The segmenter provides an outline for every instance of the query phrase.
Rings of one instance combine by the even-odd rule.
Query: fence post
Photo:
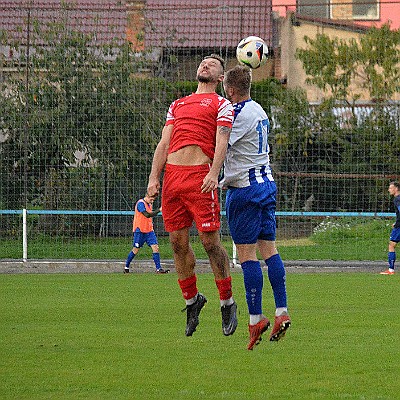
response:
[[[25,209],[23,209],[23,262],[26,262],[27,260],[27,219],[27,210]]]
[[[232,239],[232,255],[233,267],[236,267],[238,265],[237,258],[237,251],[235,243],[234,243]]]

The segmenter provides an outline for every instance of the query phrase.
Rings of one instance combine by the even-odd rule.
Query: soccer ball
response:
[[[266,63],[268,56],[268,48],[264,40],[256,36],[249,36],[249,37],[242,39],[237,46],[236,51],[236,57],[240,64],[245,65],[253,69],[258,68]]]

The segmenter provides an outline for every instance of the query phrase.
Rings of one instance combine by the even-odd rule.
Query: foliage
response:
[[[362,67],[360,72],[356,71],[357,75],[361,75],[363,86],[370,94],[371,98],[382,101],[391,99],[394,93],[400,92],[400,72],[399,68],[400,58],[400,29],[396,30],[390,29],[390,25],[386,24],[379,28],[373,27],[368,31],[367,35],[361,37],[359,50],[357,54],[359,58],[359,63]]]
[[[169,57],[168,64],[154,66],[144,54],[134,53],[129,44],[117,42],[102,46],[94,46],[92,36],[75,31],[65,23],[40,24],[32,21],[31,50],[28,54],[19,40],[6,32],[0,32],[0,43],[9,45],[11,50],[20,55],[17,72],[0,83],[0,107],[3,111],[0,117],[0,203],[2,208],[86,209],[107,210],[129,209],[137,198],[143,195],[154,149],[160,135],[168,106],[175,98],[192,93],[196,87],[195,81],[180,81],[177,74],[170,80],[148,77],[153,72],[155,76],[166,77],[156,68],[167,68],[178,63],[169,50],[162,57]],[[278,205],[281,210],[300,210],[308,199],[315,197],[319,210],[373,210],[389,208],[388,196],[382,194],[382,183],[365,179],[336,178],[342,174],[395,174],[399,172],[400,142],[398,108],[383,101],[399,90],[398,69],[392,67],[398,58],[398,32],[384,28],[371,30],[358,41],[346,42],[320,35],[315,40],[307,39],[308,49],[299,50],[298,55],[315,84],[334,95],[318,106],[309,105],[304,89],[287,89],[273,78],[252,84],[252,97],[266,109],[271,119],[273,129],[270,136],[271,158],[279,189]],[[109,221],[89,218],[84,221],[47,215],[38,217],[35,230],[51,225],[55,234],[81,236],[88,232],[107,236]],[[379,102],[364,115],[357,115],[355,104],[358,95],[349,92],[351,80],[357,77]],[[345,122],[337,113],[338,100],[345,100],[350,116]]]
[[[331,99],[313,107],[309,105],[304,94],[292,92],[293,97],[286,95],[287,101],[274,110],[274,129],[271,134],[272,156],[275,172],[283,171],[287,175],[279,179],[284,180],[283,189],[288,191],[280,201],[283,210],[299,210],[298,202],[304,203],[310,196],[314,196],[318,204],[319,211],[335,211],[342,210],[355,211],[388,210],[389,204],[384,181],[372,178],[383,174],[394,175],[399,173],[400,145],[399,124],[399,106],[379,103],[369,108],[345,109],[352,115],[345,123],[339,113],[343,110]],[[298,179],[296,173],[305,174],[303,179]],[[348,173],[348,178],[340,176]]]
[[[379,28],[371,27],[365,35],[361,35],[359,41],[353,38],[346,40],[335,37],[331,38],[326,34],[317,34],[315,40],[305,35],[304,39],[308,47],[297,49],[296,56],[303,64],[303,68],[308,76],[306,82],[315,85],[336,100],[343,100],[351,103],[360,98],[361,94],[360,90],[351,88],[351,83],[355,81],[361,82],[359,88],[367,90],[370,98],[380,101],[385,101],[391,99],[394,93],[400,92],[400,72],[398,66],[400,62],[400,30],[391,30],[390,25],[386,24]]]
[[[272,110],[277,98],[281,98],[283,93],[285,90],[277,79],[273,78],[252,82],[251,89],[251,98],[261,104],[268,114],[271,114]]]
[[[392,225],[392,221],[379,219],[367,220],[361,220],[358,218],[326,218],[315,227],[312,235],[310,239],[319,244],[322,244],[329,240],[333,244],[340,245],[344,240],[365,240],[371,238],[378,239],[383,236],[382,231],[390,232]]]
[[[299,209],[298,202],[304,203],[310,198],[315,198],[319,206],[319,210],[375,210],[388,208],[388,204],[382,192],[382,184],[367,177],[382,174],[398,174],[400,154],[399,150],[399,106],[390,102],[394,94],[400,92],[400,72],[398,68],[400,61],[400,30],[391,30],[389,25],[385,25],[380,28],[371,28],[357,40],[353,38],[346,40],[318,33],[315,38],[304,37],[307,47],[297,49],[296,56],[302,63],[307,76],[307,83],[315,85],[326,94],[324,102],[314,106],[308,105],[305,94],[300,91],[294,96],[289,96],[286,106],[282,100],[277,108],[277,118],[276,131],[272,138],[275,151],[274,161],[279,169],[286,172],[293,171],[293,178],[286,178],[286,186],[293,187],[294,191],[283,199],[285,209]],[[312,177],[299,181],[296,171],[306,174],[320,174],[317,199]],[[356,102],[361,98],[364,89],[375,102],[371,107],[359,107]],[[338,178],[344,173],[349,174],[350,179]],[[292,115],[284,110],[294,110]],[[294,125],[289,124],[294,118]]]
[[[332,96],[337,99],[346,99],[348,94],[348,89],[355,70],[357,61],[356,54],[357,45],[354,39],[351,39],[348,44],[344,39],[332,38],[325,34],[317,34],[315,39],[306,36],[304,39],[309,48],[305,49],[300,48],[296,52],[296,57],[303,62],[303,67],[308,76],[305,82],[315,85],[324,91],[331,90]]]
[[[93,47],[91,35],[80,33],[61,23],[51,23],[43,26],[33,22],[32,47],[29,59],[21,52],[19,71],[1,84],[0,108],[4,111],[0,120],[0,130],[7,139],[1,143],[0,156],[1,177],[4,185],[0,194],[4,207],[20,208],[28,204],[41,204],[44,208],[123,209],[132,205],[128,195],[136,192],[141,195],[151,162],[151,154],[158,140],[164,121],[164,115],[158,111],[167,108],[175,93],[165,81],[143,78],[137,73],[143,66],[143,60],[136,57],[127,43],[111,43],[106,46]],[[22,43],[4,34],[3,37],[15,52],[20,51]],[[113,194],[117,191],[124,200],[123,204],[115,204]],[[52,46],[42,46],[41,43],[52,43]]]

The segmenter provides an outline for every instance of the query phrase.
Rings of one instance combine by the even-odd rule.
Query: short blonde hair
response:
[[[252,78],[251,71],[248,67],[239,65],[237,65],[225,73],[224,82],[224,86],[235,88],[239,95],[242,96],[250,95],[250,91]]]

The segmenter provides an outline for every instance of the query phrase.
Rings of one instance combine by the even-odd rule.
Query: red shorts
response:
[[[185,166],[166,164],[163,181],[162,196],[162,214],[166,231],[171,232],[192,226],[194,220],[199,231],[215,231],[220,229],[220,208],[217,190],[207,193],[202,193],[201,188],[204,178],[210,170],[210,164],[190,166]]]

